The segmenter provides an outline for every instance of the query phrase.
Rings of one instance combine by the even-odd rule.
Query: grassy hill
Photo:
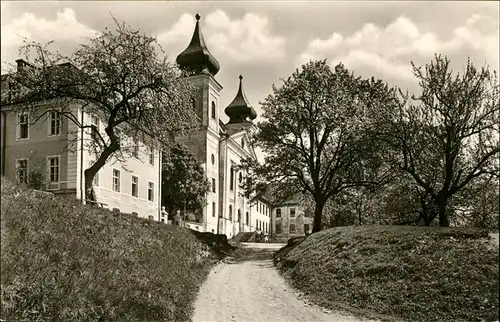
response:
[[[201,285],[213,263],[211,248],[192,234],[189,230],[123,214],[114,214],[107,210],[84,206],[75,201],[64,201],[43,193],[19,188],[2,179],[1,210],[1,305],[0,318],[4,320],[51,320],[68,321],[97,320],[135,321],[158,320],[189,321],[193,302]]]
[[[275,262],[290,282],[314,301],[324,306],[388,320],[413,321],[498,321],[499,303],[499,251],[488,239],[488,231],[456,228],[388,226],[335,227],[317,233],[284,248],[275,255]]]

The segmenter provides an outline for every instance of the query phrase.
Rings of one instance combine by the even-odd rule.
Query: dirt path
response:
[[[261,247],[266,244],[256,244],[262,249],[258,252],[250,250],[239,260],[221,264],[212,270],[207,280],[203,285],[196,301],[193,321],[288,321],[329,321],[334,322],[347,321],[368,321],[331,312],[300,300],[298,293],[290,288],[274,267],[271,259],[262,259],[269,258],[273,251],[283,245]],[[246,243],[245,247],[252,247]]]

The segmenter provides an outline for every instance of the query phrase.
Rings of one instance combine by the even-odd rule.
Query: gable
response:
[[[230,137],[234,143],[232,143],[237,145],[239,149],[243,149],[246,153],[250,155],[250,157],[256,160],[257,160],[257,156],[254,149],[250,144],[250,138],[246,130],[244,130],[231,134]]]

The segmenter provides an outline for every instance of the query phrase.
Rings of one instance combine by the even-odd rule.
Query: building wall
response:
[[[68,146],[68,129],[71,124],[69,120],[62,118],[62,125],[60,135],[54,136],[49,136],[49,121],[44,117],[29,127],[27,139],[18,139],[18,113],[7,109],[3,109],[6,119],[5,138],[5,176],[16,183],[16,160],[21,159],[28,159],[28,172],[33,171],[37,171],[42,173],[45,180],[48,180],[47,156],[59,156],[59,184],[51,186],[44,185],[44,188],[55,189],[74,189],[75,183],[75,178],[67,176]],[[40,107],[41,112],[47,108],[55,107],[55,103],[45,102]],[[28,121],[33,122],[33,115]]]
[[[302,207],[297,203],[288,203],[272,209],[272,229],[273,235],[278,236],[288,236],[292,237],[297,236],[302,236],[306,233],[305,229],[305,225],[309,225],[309,230],[308,232],[312,231],[312,222],[310,218],[304,216],[304,211]],[[295,225],[295,232],[290,232],[290,225]],[[293,218],[291,215],[291,210],[295,208],[295,215]],[[278,208],[281,212],[281,217],[277,217]],[[279,228],[279,227],[281,227],[281,233]]]
[[[74,123],[63,117],[61,135],[49,137],[48,130],[49,123],[43,118],[29,128],[29,137],[25,140],[17,140],[17,113],[8,112],[6,117],[5,156],[6,161],[5,176],[14,181],[16,180],[16,160],[22,158],[28,159],[28,171],[38,166],[47,178],[48,174],[47,156],[59,155],[59,184],[41,187],[42,189],[51,190],[55,192],[70,192],[75,198],[81,198],[80,181],[81,155],[80,131]],[[123,163],[112,157],[98,173],[99,179],[95,190],[98,202],[105,203],[109,209],[117,208],[126,213],[138,212],[139,216],[147,218],[152,215],[158,221],[159,182],[160,155],[156,149],[154,166],[149,165],[149,158],[146,146],[140,144],[139,158],[127,157]],[[91,154],[88,145],[90,138],[90,131],[85,131],[83,139],[83,169],[89,168],[90,162],[96,160],[96,156]],[[121,188],[119,193],[112,191],[112,168],[120,170]],[[131,179],[132,173],[139,178],[139,198],[131,197]],[[155,193],[154,202],[147,201],[148,188],[148,181],[153,181]],[[81,122],[80,108],[74,105],[70,107]],[[84,112],[84,124],[90,124],[90,115]],[[102,133],[104,128],[102,123],[100,126]],[[121,140],[126,141],[126,137]]]
[[[253,230],[257,230],[262,232],[265,234],[271,234],[271,216],[272,210],[268,203],[260,199],[252,204],[252,219],[251,223],[253,228]]]
[[[107,163],[99,170],[97,183],[94,187],[97,201],[104,204],[108,209],[118,208],[121,212],[128,213],[136,212],[140,217],[153,219],[159,221],[160,179],[160,154],[157,148],[155,148],[154,165],[149,165],[149,155],[148,146],[141,141],[139,144],[139,153],[137,158],[128,153],[124,153],[123,160],[119,160],[116,154],[108,159]],[[69,172],[77,174],[77,198],[81,197],[80,186],[81,145],[80,137],[81,133],[78,130],[75,134],[78,140],[76,140],[77,152],[71,155]],[[84,131],[83,144],[83,170],[87,169],[97,160],[97,156],[89,148],[89,143],[91,139],[90,131]],[[120,192],[113,191],[113,169],[120,170]],[[122,134],[120,136],[121,145],[126,148],[134,144],[133,140]],[[138,197],[132,196],[132,176],[138,177]],[[148,201],[148,182],[152,182],[154,186],[153,196],[153,201]],[[84,113],[83,124],[90,124],[90,114]],[[105,137],[104,129],[105,127],[101,120],[99,126],[102,135]],[[77,115],[81,115],[79,109]]]

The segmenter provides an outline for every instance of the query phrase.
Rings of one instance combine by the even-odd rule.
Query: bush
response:
[[[62,201],[51,195],[38,193],[33,190],[21,189],[2,179],[1,212],[1,283],[2,305],[0,315],[3,320],[117,320],[121,321],[170,320],[188,320],[192,311],[192,305],[201,284],[207,275],[212,263],[208,246],[201,243],[189,230],[89,206],[84,206],[75,201]]]
[[[492,247],[488,237],[488,230],[453,228],[393,226],[357,226],[334,228],[310,235],[301,242],[286,246],[275,254],[275,263],[297,288],[309,294],[316,303],[336,309],[343,309],[369,316],[386,316],[409,321],[498,321],[499,299],[499,256],[497,247]]]

